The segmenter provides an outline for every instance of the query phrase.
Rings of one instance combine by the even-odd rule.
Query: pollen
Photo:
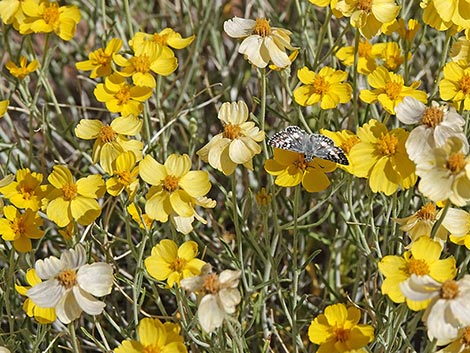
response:
[[[130,90],[130,86],[126,84],[125,86],[124,84],[116,94],[115,97],[119,102],[118,104],[121,105],[126,104],[131,98]]]
[[[368,42],[360,42],[358,46],[358,56],[361,57],[366,57],[371,55],[372,45]]]
[[[462,91],[464,95],[466,95],[470,94],[470,75],[466,74],[459,80],[459,85],[460,91]]]
[[[436,207],[433,203],[430,202],[425,205],[421,207],[419,211],[416,214],[417,218],[421,220],[424,220],[435,221],[436,219],[437,212]]]
[[[107,125],[106,125],[102,127],[100,131],[99,138],[102,142],[107,143],[109,143],[115,141],[117,136],[116,132],[115,132],[111,126]]]
[[[295,161],[294,162],[295,167],[296,167],[302,171],[304,171],[306,170],[308,166],[308,162],[305,160],[305,156],[303,154],[299,154],[299,159]]]
[[[132,178],[131,173],[128,171],[116,171],[115,174],[122,185],[126,185],[127,186],[131,184]]]
[[[233,140],[239,137],[240,136],[241,128],[237,125],[236,125],[229,124],[224,127],[223,137],[228,139]]]
[[[377,145],[378,150],[382,156],[391,156],[395,154],[397,149],[398,142],[398,138],[395,136],[388,133],[382,135],[382,137],[378,140]]]
[[[14,234],[20,236],[26,233],[27,227],[25,223],[25,219],[22,217],[18,217],[20,218],[17,218],[11,222],[11,228]]]
[[[442,286],[440,292],[440,297],[443,299],[449,300],[450,299],[454,299],[458,296],[459,292],[459,287],[456,281],[452,280],[447,280]]]
[[[70,201],[76,198],[78,194],[77,192],[77,188],[76,184],[72,183],[68,183],[70,184],[65,184],[62,188],[64,198],[66,201]]]
[[[161,35],[157,33],[156,32],[153,36],[153,41],[163,46],[167,46],[168,36],[167,34]]]
[[[324,77],[317,75],[314,79],[312,85],[312,90],[314,94],[317,94],[323,96],[328,92],[330,85],[325,79]]]
[[[370,12],[372,7],[372,4],[373,0],[361,0],[357,1],[357,6],[360,10],[367,12]]]
[[[53,2],[55,3],[50,3],[48,7],[44,10],[43,16],[43,20],[49,25],[53,25],[58,24],[59,20],[59,8],[58,3]]]
[[[256,21],[255,26],[253,30],[253,34],[256,34],[262,37],[270,36],[271,32],[271,28],[268,20],[264,18],[257,18]]]
[[[416,259],[412,258],[408,261],[407,266],[408,275],[409,274],[415,274],[419,276],[426,275],[430,272],[428,264],[423,260],[421,259]]]
[[[59,282],[59,284],[67,289],[71,288],[77,284],[77,275],[75,270],[68,269],[59,273],[56,278]]]
[[[443,120],[444,116],[444,112],[440,109],[437,107],[427,107],[423,113],[422,122],[425,125],[433,128],[439,125]]]
[[[182,272],[185,267],[187,262],[185,259],[178,257],[176,257],[176,258],[170,265],[171,270],[175,272]]]
[[[384,89],[387,96],[393,101],[397,100],[399,97],[402,90],[402,85],[396,82],[387,82]]]
[[[344,152],[349,153],[354,145],[355,145],[360,142],[360,139],[356,136],[352,136],[343,142],[340,147]]]
[[[457,174],[464,169],[466,165],[465,156],[463,153],[459,152],[455,153],[452,153],[449,157],[446,164],[446,168],[453,174]]]
[[[213,273],[215,274],[210,274],[206,276],[205,281],[204,279],[203,287],[207,293],[215,294],[219,292],[220,286],[219,278],[217,274]]]
[[[92,62],[93,66],[104,66],[109,64],[111,56],[105,53],[106,52],[102,49],[104,48],[100,48],[96,50],[96,52],[90,54],[90,59]]]
[[[149,72],[150,68],[150,61],[148,56],[146,55],[143,55],[135,57],[132,59],[132,63],[134,67],[136,72],[145,73]]]
[[[467,347],[467,348],[470,347],[470,326],[468,326],[463,329],[461,339],[461,343]]]
[[[351,330],[340,327],[338,327],[334,329],[334,335],[336,339],[336,341],[343,342],[344,342],[348,341],[350,333],[350,331]]]
[[[23,199],[25,200],[29,200],[33,197],[34,193],[34,190],[31,188],[26,186],[22,186],[20,189],[20,193]]]
[[[175,176],[169,175],[164,178],[163,185],[162,185],[165,190],[170,193],[178,189],[179,185],[179,178],[178,178]]]

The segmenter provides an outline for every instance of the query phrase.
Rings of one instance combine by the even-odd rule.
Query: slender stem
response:
[[[239,263],[242,274],[245,274],[245,265],[243,252],[242,239],[242,233],[240,228],[237,199],[236,192],[236,170],[231,176],[231,188],[232,204],[233,220],[235,228],[235,234],[237,247],[239,258]],[[244,275],[242,275],[242,281],[245,288],[247,289],[249,288],[248,284]]]
[[[300,203],[300,186],[296,186],[294,193],[294,207],[293,211],[294,225],[293,233],[292,254],[293,282],[292,287],[292,295],[293,293],[292,302],[291,312],[292,318],[292,342],[294,349],[294,353],[298,353],[297,336],[298,334],[297,329],[297,323],[298,285],[299,285],[298,281],[300,272],[298,266],[299,258],[298,247],[299,241],[298,222],[297,222],[299,211]]]
[[[74,353],[81,353],[81,348],[80,350],[79,344],[77,339],[75,330],[74,323],[73,322],[68,325],[68,329],[71,339],[72,346],[73,350]]]
[[[265,125],[266,103],[266,70],[267,69],[263,68],[259,70],[260,74],[260,106],[259,119],[260,129],[265,132]],[[263,140],[263,146],[265,158],[268,159],[269,157],[267,147],[266,140],[267,139]]]

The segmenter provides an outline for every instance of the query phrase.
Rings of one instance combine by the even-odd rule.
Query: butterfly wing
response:
[[[305,153],[303,148],[305,139],[308,135],[305,131],[296,126],[290,126],[285,129],[276,133],[268,140],[268,144],[273,147],[291,151],[301,153]]]
[[[334,145],[334,141],[328,137],[320,134],[312,134],[308,137],[309,142],[306,147],[306,155],[311,154],[316,157],[332,161],[339,164],[345,165],[349,165],[349,162],[342,149]]]

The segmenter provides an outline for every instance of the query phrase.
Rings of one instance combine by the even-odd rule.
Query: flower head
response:
[[[27,168],[17,170],[16,175],[16,180],[0,188],[0,192],[4,194],[4,197],[8,199],[12,204],[18,208],[30,209],[36,212],[40,208],[42,200],[45,195],[45,186],[41,185],[44,176],[40,173],[32,172]]]
[[[360,140],[358,136],[352,132],[348,130],[343,130],[335,132],[324,129],[320,129],[320,133],[328,137],[333,140],[335,145],[339,147],[343,151],[346,156],[348,156],[353,146],[360,142]],[[337,164],[340,168],[352,173],[352,164],[347,165],[341,164]]]
[[[446,101],[451,101],[457,104],[462,105],[465,110],[470,110],[470,63],[466,64],[461,61],[458,63],[454,62],[450,62],[445,65],[443,69],[444,77],[439,83],[439,89],[441,98]]]
[[[261,146],[257,143],[264,139],[264,132],[259,130],[255,125],[255,123],[247,120],[249,116],[248,108],[243,101],[229,103],[229,102],[223,103],[219,110],[218,117],[224,126],[224,131],[212,138],[210,142],[200,149],[197,153],[202,160],[208,163],[213,167],[221,171],[226,175],[232,174],[238,164],[242,164],[249,169],[253,170],[252,158],[261,152]]]
[[[453,341],[449,345],[438,351],[436,353],[470,353],[470,326],[466,326],[459,329],[457,335]]]
[[[357,68],[358,72],[364,75],[368,75],[377,68],[376,59],[379,55],[373,49],[376,44],[372,45],[369,41],[365,40],[361,40],[358,44],[358,51]],[[355,56],[355,46],[346,46],[339,48],[335,55],[343,64],[349,67],[354,64]]]
[[[12,241],[15,249],[20,252],[28,252],[32,250],[32,246],[31,239],[39,239],[43,237],[44,231],[39,228],[42,226],[43,221],[35,210],[28,209],[23,213],[22,213],[12,205],[3,207],[3,211],[5,218],[0,218],[0,233],[3,239],[8,241]]]
[[[136,163],[136,159],[135,155],[131,150],[120,154],[113,163],[113,169],[112,174],[113,176],[106,181],[106,188],[108,193],[113,196],[117,196],[124,190],[126,190],[131,200],[133,199],[137,191],[139,184],[138,173],[139,175],[139,169]]]
[[[36,60],[31,61],[28,65],[26,57],[22,56],[21,55],[19,66],[18,66],[12,61],[8,61],[5,65],[11,75],[21,80],[23,79],[31,73],[35,71],[39,66],[39,62]]]
[[[318,353],[341,353],[350,351],[359,352],[361,348],[365,346],[374,339],[374,331],[372,326],[364,324],[358,324],[361,318],[361,314],[360,310],[354,307],[347,307],[342,303],[331,305],[326,307],[323,314],[318,315],[311,323],[308,330],[308,335],[311,342],[319,345]]]
[[[140,321],[137,330],[139,340],[124,340],[120,346],[114,349],[114,353],[151,353],[156,352],[187,353],[187,349],[184,344],[184,340],[180,333],[180,326],[176,324],[168,322],[162,323],[159,319],[145,318]]]
[[[20,28],[20,24],[24,21],[25,17],[24,7],[27,6],[28,2],[23,0],[5,0],[0,2],[0,17],[4,24],[13,24],[13,26],[18,32]],[[35,3],[38,4],[40,0],[34,0]]]
[[[345,103],[350,102],[352,90],[351,86],[347,83],[342,83],[347,77],[347,73],[340,70],[335,70],[329,67],[323,67],[317,74],[306,67],[302,67],[297,74],[300,81],[304,84],[294,90],[294,98],[297,103],[303,106],[309,106],[320,102],[321,109],[332,109],[337,107],[339,103]]]
[[[181,34],[177,32],[170,28],[164,28],[161,32],[150,34],[142,32],[137,32],[134,36],[129,42],[129,44],[134,51],[138,48],[144,46],[146,42],[152,42],[162,47],[164,57],[170,57],[175,55],[172,49],[181,49],[185,48],[191,44],[195,38],[195,35],[183,38]]]
[[[196,258],[198,251],[198,246],[196,242],[192,241],[186,241],[178,248],[177,244],[173,241],[168,239],[163,239],[156,245],[152,249],[151,255],[145,259],[145,266],[149,274],[154,278],[160,281],[167,280],[168,287],[172,287],[176,284],[179,285],[182,279],[192,277],[200,274],[205,262]]]
[[[444,219],[443,218],[442,224],[450,233],[449,239],[454,243],[461,245],[465,245],[467,249],[470,249],[470,213],[464,210],[450,207],[452,208],[448,209]]]
[[[224,30],[230,37],[237,38],[243,38],[238,51],[242,54],[245,55],[249,62],[259,68],[263,68],[267,66],[271,60],[277,67],[282,68],[290,65],[291,63],[285,49],[292,50],[298,49],[290,45],[290,38],[291,32],[285,29],[270,26],[269,20],[262,18],[258,18],[254,20],[235,17],[232,19],[224,22]]]
[[[37,260],[34,267],[37,275],[44,281],[27,290],[26,295],[36,304],[41,307],[48,308],[55,308],[58,319],[63,323],[66,324],[80,317],[82,310],[91,315],[100,315],[106,304],[98,300],[94,296],[100,297],[109,294],[111,291],[113,279],[113,270],[109,264],[102,262],[96,262],[92,264],[86,264],[87,255],[85,249],[82,245],[78,244],[74,249],[70,249],[63,252],[60,259],[53,256],[47,258],[43,260]]]
[[[112,61],[114,56],[118,53],[122,46],[122,40],[117,38],[112,38],[108,43],[104,49],[100,48],[92,52],[88,56],[88,60],[77,62],[75,65],[78,70],[90,71],[91,69],[90,78],[107,77],[113,73]]]

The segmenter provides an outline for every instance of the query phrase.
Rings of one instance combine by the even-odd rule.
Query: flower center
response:
[[[416,216],[421,220],[426,220],[435,221],[436,219],[437,212],[436,207],[433,203],[427,203],[426,205],[422,206],[420,210],[416,213]]]
[[[31,188],[26,186],[22,186],[21,188],[20,186],[20,193],[21,195],[24,200],[30,200],[34,194],[34,190]]]
[[[100,48],[90,55],[90,61],[91,59],[93,65],[96,66],[103,66],[107,65],[110,61],[110,55],[106,54],[102,47]]]
[[[398,143],[398,138],[395,136],[388,133],[382,135],[382,137],[378,140],[377,145],[378,150],[381,155],[386,156],[390,156],[395,154],[396,152],[397,147]]]
[[[50,3],[48,7],[44,10],[43,17],[44,21],[48,24],[50,25],[54,25],[58,23],[59,21],[59,8],[58,4],[54,2],[55,3]]]
[[[11,223],[11,228],[14,234],[22,236],[20,235],[22,235],[26,233],[27,228],[25,223],[25,219],[22,217],[18,217],[20,218],[15,218]]]
[[[119,180],[120,184],[128,186],[131,183],[132,179],[131,173],[128,171],[116,171],[115,174]]]
[[[334,330],[334,335],[336,339],[336,341],[343,342],[344,342],[348,341],[350,333],[350,331],[349,329],[345,329],[341,327],[336,327]]]
[[[373,0],[359,0],[357,3],[356,7],[363,11],[370,12],[372,5]]]
[[[461,339],[461,343],[466,347],[470,347],[470,326],[463,328],[463,331]]]
[[[387,82],[384,89],[387,96],[393,101],[397,100],[400,94],[402,89],[402,85],[398,83],[394,82]]]
[[[161,348],[157,345],[148,345],[143,348],[143,353],[159,353],[161,352]]]
[[[466,74],[465,74],[458,82],[460,90],[466,95],[470,94],[470,75]]]
[[[446,168],[451,171],[452,174],[457,174],[462,170],[464,169],[466,164],[465,161],[465,157],[463,153],[459,152],[455,153],[452,153],[449,157],[446,164]]]
[[[439,125],[443,120],[444,114],[442,110],[437,107],[427,107],[424,112],[423,115],[422,119],[422,123],[429,127],[433,128]]]
[[[256,21],[255,26],[253,30],[253,34],[256,34],[262,37],[265,37],[271,34],[271,28],[269,24],[269,20],[268,20],[264,18],[257,18]]]
[[[182,272],[185,267],[187,262],[186,260],[182,258],[176,257],[176,258],[170,265],[171,270],[175,272]]]
[[[66,201],[70,201],[76,198],[77,196],[77,188],[76,184],[72,183],[68,183],[70,184],[65,184],[62,188],[64,198]]]
[[[115,97],[119,102],[117,103],[120,105],[126,104],[131,98],[130,91],[130,86],[126,84],[124,84],[116,94]]]
[[[178,189],[179,182],[179,178],[175,176],[169,175],[167,176],[166,176],[163,182],[163,187],[166,191],[170,193]]]
[[[107,125],[106,125],[102,127],[100,131],[99,138],[102,142],[107,143],[108,143],[112,142],[116,140],[117,135],[111,126]]]
[[[340,147],[344,152],[349,153],[353,146],[360,142],[360,139],[356,136],[354,135],[343,142]]]
[[[132,58],[132,63],[134,67],[136,72],[145,73],[147,73],[149,71],[150,65],[150,61],[148,56],[146,55],[142,55],[140,56],[139,56]]]
[[[77,275],[75,270],[68,269],[59,273],[56,278],[59,282],[59,284],[67,289],[71,288],[77,284]]]
[[[363,41],[365,42],[360,42],[358,46],[358,56],[361,57],[366,57],[370,56],[372,48],[372,46],[369,42]]]
[[[447,300],[451,299],[455,299],[459,293],[459,287],[456,281],[452,280],[447,280],[442,286],[440,292],[440,297]]]
[[[413,258],[409,260],[407,264],[407,268],[408,274],[415,274],[419,276],[429,274],[429,267],[427,263],[424,260],[420,259],[413,259]]]
[[[241,129],[240,129],[239,125],[235,125],[229,124],[224,127],[223,137],[226,138],[233,140],[239,137]]]
[[[322,96],[326,94],[328,91],[330,84],[323,78],[325,77],[319,76],[317,75],[314,79],[312,85],[312,89],[313,93],[318,94]]]
[[[207,293],[210,293],[215,294],[219,292],[220,286],[218,275],[214,273],[215,274],[210,274],[206,276],[205,281],[204,279],[203,287]]]
[[[305,160],[305,156],[303,154],[299,154],[299,159],[293,162],[294,166],[303,171],[305,171],[306,170],[308,166],[308,162]]]
[[[167,34],[163,35],[161,35],[157,33],[156,32],[153,36],[153,41],[163,46],[167,46],[168,35]]]

